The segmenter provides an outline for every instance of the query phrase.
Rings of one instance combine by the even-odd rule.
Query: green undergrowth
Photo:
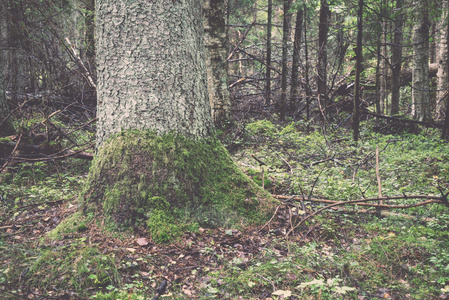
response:
[[[107,290],[106,287],[111,285],[120,286],[120,280],[118,269],[114,256],[103,254],[97,247],[87,244],[86,238],[80,238],[72,241],[69,246],[59,247],[26,248],[12,245],[4,246],[0,243],[4,260],[0,270],[0,283],[13,287],[3,296],[15,299],[14,295],[18,295],[21,291],[21,287],[26,290],[30,290],[43,291],[41,296],[48,297],[56,296],[63,291],[71,290],[78,298],[85,299],[91,294],[93,290]]]
[[[6,212],[5,216],[20,211],[24,208],[30,208],[53,201],[68,201],[76,198],[79,194],[79,190],[86,178],[86,173],[89,167],[89,162],[76,159],[68,159],[63,161],[49,162],[23,163],[10,168],[8,173],[0,175],[0,194],[2,201],[0,212]]]
[[[343,129],[323,133],[320,128],[313,128],[302,122],[293,122],[283,127],[266,120],[260,120],[246,125],[247,137],[241,150],[233,153],[241,168],[250,175],[261,173],[260,163],[255,160],[254,156],[265,163],[264,167],[265,175],[271,183],[271,191],[276,193],[302,195],[303,194],[335,200],[346,200],[375,197],[379,194],[376,172],[376,147],[379,147],[379,170],[383,196],[392,196],[418,194],[426,194],[439,195],[439,188],[449,189],[449,145],[439,138],[439,131],[424,129],[418,134],[408,134],[386,135],[373,132],[369,128],[374,126],[371,122],[362,124],[362,135],[360,141],[355,143],[349,138],[350,134]],[[256,182],[260,183],[260,177],[256,177]]]
[[[104,214],[112,230],[120,230],[134,226],[145,226],[155,241],[166,242],[179,236],[187,230],[194,230],[200,226],[207,227],[234,227],[244,223],[259,223],[265,220],[267,211],[272,207],[271,197],[246,177],[234,163],[226,150],[217,139],[197,141],[170,134],[162,136],[147,132],[129,131],[116,135],[101,147],[93,162],[82,196],[82,208],[85,213],[92,212]]]
[[[448,291],[449,262],[447,249],[449,245],[447,234],[433,226],[395,218],[380,218],[369,215],[347,215],[339,213],[322,216],[311,222],[309,226],[315,226],[315,234],[306,242],[300,243],[272,236],[271,243],[260,249],[258,255],[251,257],[238,257],[223,262],[219,270],[209,272],[205,277],[207,281],[202,290],[200,299],[215,298],[235,299],[239,294],[244,299],[269,298],[278,299],[308,299],[435,299]]]
[[[154,241],[171,241],[184,231],[194,231],[200,226],[228,228],[242,220],[255,223],[264,220],[265,193],[251,187],[263,185],[272,194],[301,195],[338,200],[358,199],[378,196],[375,146],[379,146],[379,170],[383,195],[394,196],[420,194],[436,195],[449,190],[449,146],[435,130],[423,129],[417,134],[406,133],[386,135],[373,132],[373,123],[361,123],[361,141],[354,143],[345,129],[325,130],[303,122],[292,122],[284,125],[264,120],[248,123],[243,136],[232,153],[234,161],[252,180],[242,176],[220,144],[214,140],[195,142],[173,136],[157,137],[149,133],[132,132],[117,136],[117,140],[100,150],[104,159],[95,159],[86,183],[87,162],[68,160],[56,166],[50,163],[26,164],[16,166],[0,185],[2,206],[0,221],[7,223],[0,236],[0,288],[11,293],[5,299],[25,298],[33,291],[37,296],[57,298],[61,295],[94,299],[151,299],[163,276],[170,280],[165,299],[444,299],[449,293],[449,212],[445,206],[435,204],[407,209],[390,209],[379,212],[370,208],[348,206],[343,210],[322,212],[298,227],[288,238],[285,234],[297,217],[283,204],[263,231],[251,231],[254,236],[235,236],[232,230],[201,230],[181,240],[169,252],[170,246],[153,244],[139,248],[133,241],[115,248],[104,239],[97,243],[91,236],[102,236],[98,230],[103,219],[114,236],[121,236],[121,230],[133,227],[150,231]],[[80,205],[79,209],[47,235],[53,239],[40,240],[22,230],[41,230],[42,237],[53,217],[44,202],[60,200],[68,201],[62,210]],[[305,201],[303,206],[308,214],[320,208],[321,204]],[[412,204],[421,200],[408,198],[385,204]],[[68,203],[82,190],[83,198]],[[200,262],[193,266],[184,264],[193,260]],[[28,294],[20,294],[20,290],[26,288]],[[32,217],[40,212],[42,217]]]

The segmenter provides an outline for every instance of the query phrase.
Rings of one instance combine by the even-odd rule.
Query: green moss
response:
[[[103,288],[111,284],[119,287],[120,283],[116,264],[113,256],[102,254],[100,250],[94,247],[85,246],[85,237],[75,242],[63,251],[55,251],[55,249],[42,251],[26,272],[22,272],[25,276],[23,279],[30,287],[42,288],[50,290],[54,288],[73,288],[82,299],[87,298],[89,291],[93,289]]]
[[[246,125],[245,128],[250,136],[264,135],[268,136],[272,136],[277,135],[278,131],[276,127],[271,121],[263,119],[264,120],[258,120],[253,122]]]
[[[255,185],[253,181],[243,174],[234,163],[226,150],[217,139],[212,139],[198,141],[175,135],[158,136],[152,132],[129,131],[116,135],[102,146],[92,164],[87,182],[82,195],[82,207],[84,211],[103,212],[120,227],[130,225],[134,226],[145,223],[154,240],[164,242],[179,236],[185,230],[198,225],[212,227],[227,227],[236,226],[241,223],[256,223],[264,220],[267,212],[271,207],[272,200],[268,194]]]
[[[5,143],[12,142],[10,138],[4,137],[0,137],[0,143]]]

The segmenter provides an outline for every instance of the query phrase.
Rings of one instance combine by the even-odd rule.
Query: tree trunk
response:
[[[446,101],[443,97],[449,89],[449,25],[448,20],[449,8],[449,4],[447,1],[443,1],[441,21],[440,22],[440,39],[438,57],[438,70],[437,75],[438,79],[437,86],[438,93],[437,91],[436,108],[435,118],[438,122],[445,119],[446,105]]]
[[[330,17],[331,12],[330,12],[327,0],[321,0],[320,12],[319,21],[319,38],[318,45],[317,68],[317,74],[318,96],[320,104],[324,112],[326,112],[326,108],[328,104],[327,85],[327,41]]]
[[[90,73],[95,76],[95,31],[94,33],[95,26],[94,22],[95,18],[95,0],[85,0],[84,24],[85,28],[84,44],[85,51],[85,55],[87,59],[87,66]]]
[[[427,0],[415,0],[415,11],[416,21],[413,32],[413,45],[412,82],[412,116],[419,121],[427,121],[431,120],[431,105],[429,91],[429,77],[428,73],[429,67],[429,26]]]
[[[382,58],[381,63],[382,75],[380,78],[380,94],[379,98],[380,106],[380,113],[382,114],[388,111],[388,89],[387,85],[390,67],[388,67],[387,54],[387,34],[388,30],[387,21],[383,21],[383,26],[382,43],[381,52]]]
[[[213,131],[213,124],[210,112],[210,107],[207,97],[204,48],[202,23],[201,6],[197,1],[188,1],[184,4],[170,1],[161,1],[145,4],[128,0],[118,1],[102,0],[97,2],[97,30],[98,42],[97,46],[98,78],[98,97],[97,146],[101,145],[105,140],[115,133],[127,129],[149,130],[164,134],[174,131],[183,135],[198,138],[210,137]]]
[[[208,91],[213,121],[217,127],[221,128],[226,126],[227,122],[231,120],[230,100],[227,80],[228,76],[227,63],[227,50],[225,8],[225,2],[222,0],[203,0],[203,8],[206,52]]]
[[[293,113],[296,114],[300,100],[299,89],[299,65],[300,59],[301,39],[303,27],[303,9],[299,7],[296,16],[296,22],[294,38],[294,42],[292,62],[291,86],[290,93],[290,106]]]
[[[272,199],[238,169],[223,146],[213,136],[214,129],[207,92],[201,0],[174,1],[170,0],[153,1],[135,0],[97,0],[96,13],[98,94],[97,151],[83,192],[82,211],[104,216],[109,228],[121,228],[128,225],[144,224],[156,242],[167,241],[198,225],[228,227],[245,221],[260,222],[266,217],[263,208],[271,208],[271,202],[260,199]]]
[[[8,64],[8,50],[0,48],[0,136],[3,136],[12,133],[12,126],[10,120],[7,118],[9,114],[9,109],[7,100],[6,95],[6,90],[4,78],[3,74],[6,74],[8,70],[7,68]],[[9,25],[6,17],[8,13],[6,5],[3,1],[0,5],[0,14],[5,17],[0,18],[0,45],[8,45],[9,35],[9,31],[8,29]]]
[[[306,5],[304,2],[304,18],[305,16],[304,25],[304,40],[305,62],[305,75],[304,73],[305,81],[306,105],[306,120],[309,121],[310,119],[310,106],[312,94],[310,83],[309,71],[310,67],[309,60],[309,53],[307,29],[308,20],[307,16],[308,10]],[[307,128],[308,130],[309,128],[309,124]]]
[[[13,132],[13,128],[9,118],[9,109],[7,101],[6,96],[4,81],[4,80],[2,75],[0,71],[0,136],[4,136],[12,133]],[[2,62],[0,58],[0,65],[1,63]]]
[[[358,29],[357,37],[356,58],[356,69],[354,91],[354,102],[353,123],[352,128],[353,126],[353,140],[358,142],[359,136],[360,109],[360,100],[362,96],[360,86],[360,78],[362,71],[363,65],[362,67],[363,58],[362,53],[363,55],[363,48],[362,50],[363,45],[362,41],[363,33],[363,7],[364,3],[363,0],[359,0],[358,17],[357,27]]]
[[[402,60],[402,46],[403,34],[402,30],[403,18],[402,7],[403,5],[402,0],[396,0],[396,5],[397,13],[396,18],[394,24],[394,34],[392,50],[392,56],[391,67],[392,71],[391,86],[391,110],[390,114],[395,115],[399,113],[400,91],[400,80]]]
[[[267,24],[267,48],[266,50],[267,54],[266,61],[266,73],[265,94],[265,106],[270,105],[271,101],[271,51],[272,27],[272,0],[268,0]]]
[[[285,116],[287,109],[287,89],[288,67],[287,63],[288,57],[288,42],[290,33],[291,19],[291,14],[289,11],[291,6],[292,0],[284,0],[283,13],[284,13],[283,24],[282,52],[282,63],[281,86],[281,97],[279,105],[280,119],[285,121]]]

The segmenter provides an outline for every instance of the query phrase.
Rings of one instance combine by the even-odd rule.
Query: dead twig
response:
[[[18,148],[22,138],[23,134],[21,133],[19,136],[19,138],[12,151],[9,157],[11,158],[14,154]],[[0,174],[2,174],[3,170],[5,170],[9,164],[10,162],[9,158],[4,164],[0,170]]]
[[[368,204],[369,206],[387,208],[409,208],[414,207],[436,203],[441,204],[445,204],[441,199],[441,197],[425,195],[419,195],[407,196],[403,196],[399,196],[376,198],[371,198],[354,200],[344,201],[335,201],[331,204],[316,211],[303,219],[295,225],[293,229],[291,229],[287,232],[286,237],[290,234],[307,220],[320,213],[325,210],[338,206],[353,204],[360,205],[367,204],[363,202],[386,200],[409,199],[415,198],[416,199],[429,199],[426,201],[410,205],[397,205],[375,204]],[[323,202],[324,198],[319,202]],[[332,201],[331,199],[326,201]],[[308,200],[311,201],[311,199]]]
[[[273,220],[277,213],[279,209],[280,205],[279,204],[276,208],[276,209],[273,215],[267,223],[258,230],[258,232],[262,231],[262,229],[264,229],[267,225],[271,223],[272,219]]]

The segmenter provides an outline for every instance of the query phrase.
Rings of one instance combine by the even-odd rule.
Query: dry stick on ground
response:
[[[19,136],[19,138],[12,151],[10,155],[10,157],[12,157],[16,151],[21,141],[23,135],[22,132]],[[0,174],[4,171],[9,164],[10,162],[8,159],[4,164],[0,170]]]
[[[378,194],[379,198],[382,198],[382,192],[381,181],[379,171],[379,148],[377,144],[376,147],[376,174],[378,185]],[[379,204],[383,204],[382,199],[381,201],[380,199]]]
[[[279,209],[280,205],[279,204],[276,208],[276,209],[273,215],[267,223],[258,230],[258,232],[262,231],[262,229],[264,229],[267,225],[271,223],[272,219],[273,220],[277,213]]]
[[[23,149],[28,150],[35,151],[39,152],[33,156],[39,158],[27,157],[14,157],[13,160],[20,162],[28,162],[45,161],[57,159],[62,159],[70,157],[91,160],[93,159],[93,153],[83,152],[86,150],[94,147],[94,142],[77,151],[66,148],[62,150],[51,155],[44,155],[41,148],[39,146],[30,144],[25,144],[21,143],[19,147],[20,139],[17,143],[11,142],[0,142],[0,145],[3,145],[11,147],[18,147],[19,150]]]
[[[335,202],[331,204],[316,211],[303,219],[294,226],[294,228],[289,230],[286,235],[286,238],[297,228],[307,220],[325,210],[338,206],[350,204],[354,204],[361,205],[365,204],[370,206],[386,208],[408,208],[420,206],[435,203],[444,204],[441,197],[425,195],[414,195],[410,196],[399,196],[376,198],[371,198],[354,200],[344,201],[332,201]],[[411,199],[413,198],[416,199],[431,199],[426,201],[410,205],[396,205],[374,204],[368,204],[363,202],[375,201],[384,200]],[[327,201],[331,201],[333,200],[317,199],[321,202]],[[311,198],[309,201],[313,201]],[[277,196],[273,196],[277,198]]]
[[[312,198],[304,196],[293,196],[295,197],[280,195],[271,195],[275,198],[283,200],[288,199],[296,201],[306,201],[324,203],[343,205],[348,204],[356,204],[360,206],[379,207],[389,209],[393,209],[397,208],[399,209],[403,209],[425,205],[432,203],[436,203],[443,204],[442,197],[438,196],[422,195],[414,195],[406,196],[408,195],[396,196],[385,196],[381,198],[378,197],[374,198],[368,198],[355,200],[343,201],[327,200],[329,199]],[[375,204],[365,203],[363,202],[386,200],[398,200],[400,199],[428,199],[430,200],[418,203],[409,205],[397,205],[379,204]]]

